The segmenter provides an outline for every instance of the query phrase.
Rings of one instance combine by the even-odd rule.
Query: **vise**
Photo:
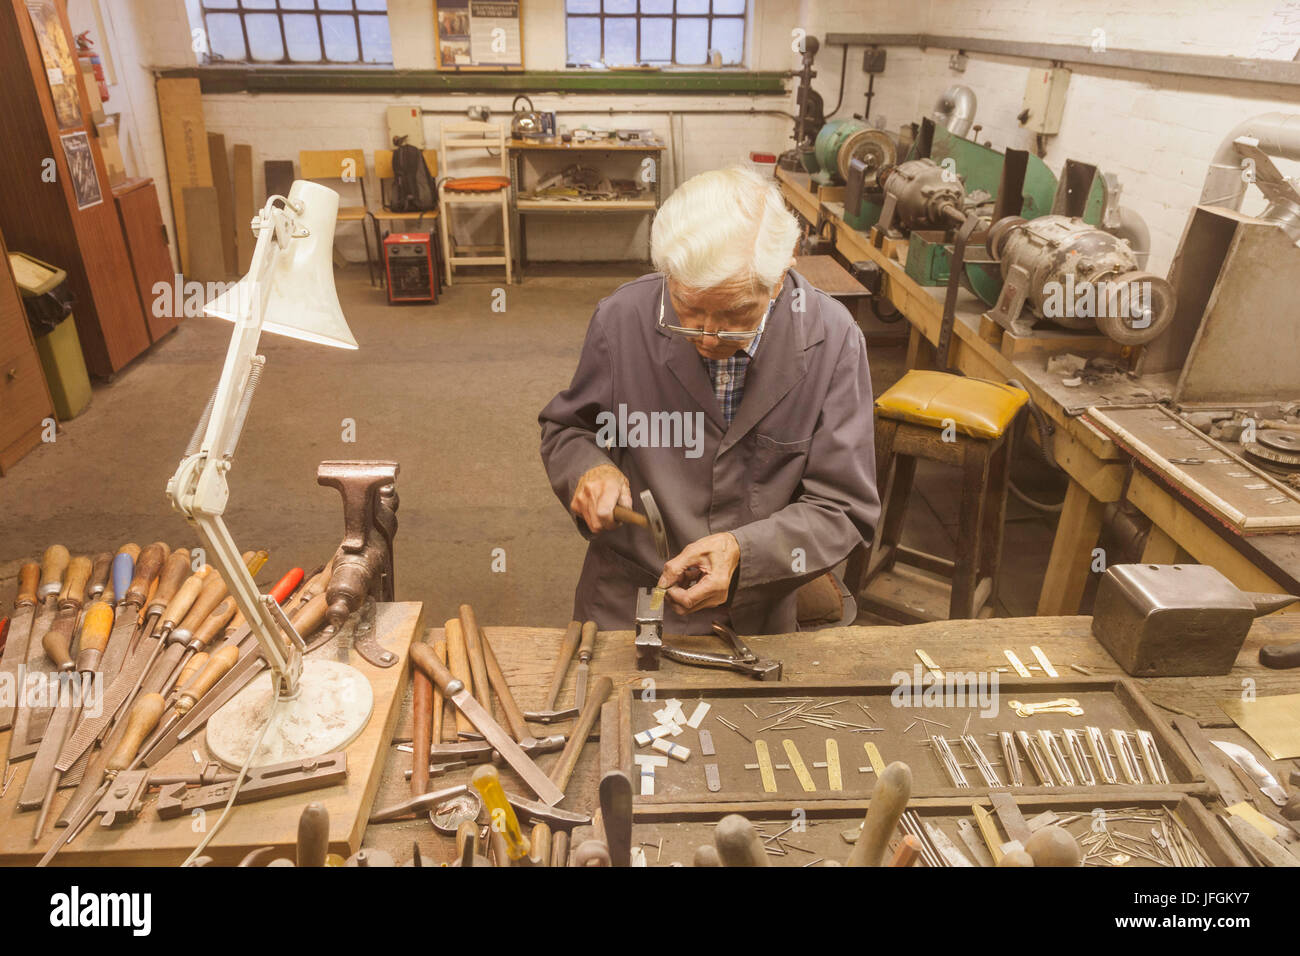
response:
[[[338,633],[348,619],[364,605],[372,609],[371,602],[395,600],[394,543],[397,527],[398,498],[395,481],[399,468],[398,463],[390,461],[324,461],[318,467],[318,484],[338,488],[344,503],[345,536],[334,559],[332,574],[326,592],[328,624]],[[372,622],[357,624],[353,646],[367,662],[380,667],[392,666],[399,658],[379,644]]]

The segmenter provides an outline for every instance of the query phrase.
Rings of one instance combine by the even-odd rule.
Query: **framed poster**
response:
[[[52,0],[24,0],[37,38],[54,104],[59,129],[67,129],[83,124],[78,84],[79,67],[69,45],[69,39]]]
[[[60,137],[79,210],[94,206],[102,202],[103,198],[88,134],[83,131],[63,135]]]
[[[437,69],[444,70],[522,70],[522,3],[518,0],[434,0]]]

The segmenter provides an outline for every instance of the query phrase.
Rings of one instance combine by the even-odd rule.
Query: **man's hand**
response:
[[[613,464],[602,464],[587,471],[579,479],[575,493],[569,507],[572,513],[582,518],[593,534],[612,529],[618,525],[613,516],[613,509],[617,504],[630,509],[632,505],[629,481]]]
[[[658,583],[659,588],[667,588],[666,597],[684,613],[725,604],[730,590],[731,581],[740,561],[740,549],[736,537],[730,533],[718,533],[695,541],[666,563]]]

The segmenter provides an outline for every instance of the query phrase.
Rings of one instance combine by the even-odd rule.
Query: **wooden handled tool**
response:
[[[149,590],[154,579],[159,576],[162,568],[170,555],[170,549],[166,543],[158,541],[141,550],[135,562],[132,580],[122,599],[138,608],[145,606],[149,599]]]
[[[467,604],[461,604],[458,610],[460,622],[473,680],[472,692],[474,696],[483,707],[491,711],[491,691],[485,656],[480,638],[480,631],[473,607]]]
[[[722,867],[722,862],[715,847],[710,845],[699,845],[694,853],[692,866],[697,867]]]
[[[183,715],[193,708],[194,704],[223,676],[232,668],[239,658],[239,646],[232,644],[227,644],[212,653],[197,675],[181,691],[174,706],[177,715]]]
[[[137,699],[128,715],[125,732],[109,759],[105,769],[106,775],[112,778],[132,764],[145,738],[153,731],[161,717],[165,708],[165,701],[161,694],[151,693],[143,695]]]
[[[643,528],[649,528],[649,523],[647,517],[643,514],[622,506],[616,505],[613,510],[613,516],[615,520],[621,523],[634,525]]]
[[[715,846],[721,865],[729,867],[765,867],[770,865],[765,848],[756,831],[748,819],[738,814],[730,814],[719,821],[714,834]]]
[[[187,640],[201,626],[203,622],[227,596],[228,589],[225,581],[220,574],[214,571],[205,576],[198,593],[184,617],[173,629],[171,633],[177,640]]]
[[[513,737],[520,742],[531,738],[532,734],[507,682],[485,633],[481,629],[479,636],[491,685],[500,703]]]
[[[410,655],[413,665],[424,671],[472,722],[483,737],[519,775],[528,786],[549,806],[557,805],[564,797],[563,789],[546,776],[466,689],[439,660],[427,644],[417,643],[410,647]]]
[[[192,571],[191,562],[191,555],[188,549],[178,549],[170,554],[164,563],[158,577],[158,586],[148,603],[148,614],[157,617],[162,615]]]
[[[587,688],[589,681],[589,667],[594,651],[594,645],[598,630],[597,622],[593,621],[587,621],[582,625],[581,636],[581,642],[578,648],[577,655],[579,663],[575,673],[574,698],[574,704],[580,711],[585,702]]]
[[[296,867],[322,867],[326,865],[329,843],[329,815],[327,809],[319,803],[310,803],[301,813],[298,827]]]
[[[445,701],[440,689],[430,684],[432,697],[432,718],[431,741],[440,743],[445,742],[444,733]],[[447,661],[447,649],[446,640],[436,642],[432,645],[435,654],[440,662],[446,665]],[[454,728],[454,718],[451,724]]]
[[[87,587],[87,597],[94,600],[105,600],[112,603],[113,599],[112,591],[109,586],[114,553],[106,551],[98,553],[93,559],[91,575]],[[106,589],[109,596],[104,596]]]
[[[497,769],[489,763],[476,768],[471,778],[471,782],[479,794],[487,811],[493,833],[501,835],[508,860],[513,862],[528,856],[531,850],[530,842],[522,833],[514,809],[509,802],[502,787]]]
[[[570,840],[570,833],[566,830],[552,831],[552,841],[550,861],[550,867],[567,867],[568,863]]]
[[[606,841],[613,867],[631,867],[632,831],[633,824],[632,811],[633,796],[631,780],[626,773],[618,769],[611,769],[602,776],[599,786],[599,800]]]
[[[895,761],[886,766],[873,787],[862,830],[846,865],[856,867],[877,867],[881,866],[888,843],[906,808],[910,795],[912,778],[910,767],[904,763]]]
[[[70,559],[67,566],[59,599],[60,609],[73,608],[79,609],[84,604],[86,587],[93,567],[92,559],[84,555],[79,555]]]
[[[892,855],[887,865],[891,867],[911,867],[917,862],[921,855],[922,845],[918,837],[908,833],[903,838]]]
[[[209,656],[206,652],[198,652],[191,657],[183,664],[175,684],[178,691],[183,689],[186,685],[207,663]]]
[[[448,619],[444,625],[446,637],[447,651],[446,666],[452,675],[467,688],[472,688],[472,675],[462,627],[459,619]],[[458,735],[473,732],[473,723],[458,709],[456,713],[456,723]]]
[[[410,782],[412,795],[417,796],[425,792],[428,786],[429,772],[429,753],[433,738],[434,706],[434,696],[433,683],[428,676],[416,668],[412,674],[412,766]]]
[[[203,588],[206,580],[215,574],[211,567],[205,564],[197,571],[190,574],[178,589],[166,606],[161,616],[162,626],[161,636],[165,638],[189,613]]]
[[[66,547],[57,544],[49,546],[43,554],[41,566],[41,583],[39,589],[40,599],[48,604],[51,598],[57,596],[62,589],[62,580],[71,559],[71,555]]]
[[[29,604],[33,605],[38,601],[37,593],[41,572],[41,566],[35,562],[26,562],[20,567],[18,591],[15,598],[15,605],[19,606]]]
[[[551,773],[551,780],[562,791],[566,788],[602,706],[612,691],[612,681],[607,677],[602,676],[596,680],[583,709],[576,720],[570,732],[570,736],[560,756]]]
[[[569,664],[578,646],[582,631],[582,624],[577,621],[571,621],[564,635],[542,711],[553,711],[558,700],[559,694],[565,678]]]

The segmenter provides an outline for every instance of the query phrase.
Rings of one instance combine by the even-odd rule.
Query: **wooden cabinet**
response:
[[[92,376],[109,377],[149,347],[151,338],[94,127],[74,52],[70,69],[46,68],[41,48],[72,49],[71,33],[62,0],[0,0],[0,150],[0,227],[10,247],[65,269],[75,301],[74,314],[87,367]],[[47,12],[38,35],[28,6]],[[95,204],[85,201],[97,185],[100,198]],[[83,185],[80,204],[76,183]]]
[[[0,475],[4,474],[17,460],[40,444],[43,425],[46,419],[54,417],[53,403],[47,387],[19,291],[13,277],[4,240],[0,236]]]
[[[175,328],[178,321],[169,307],[160,316],[152,305],[158,297],[153,290],[157,283],[164,283],[170,288],[175,280],[173,265],[168,249],[167,235],[154,182],[146,177],[127,180],[112,190],[131,263],[132,271],[151,339],[154,343]],[[171,302],[170,293],[166,302]]]

